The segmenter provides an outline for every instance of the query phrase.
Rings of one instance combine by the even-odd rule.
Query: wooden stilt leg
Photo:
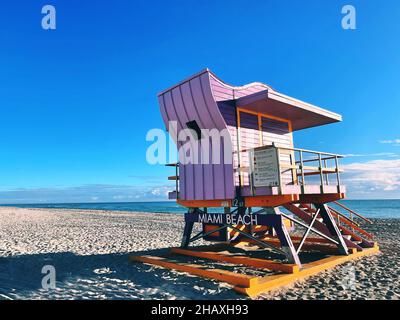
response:
[[[182,240],[181,245],[182,248],[187,248],[189,244],[192,231],[194,223],[192,222],[186,221],[185,224]]]
[[[287,257],[289,263],[292,263],[297,265],[301,268],[301,263],[298,255],[285,225],[283,221],[280,225],[274,226],[278,239],[279,238],[281,245],[281,249],[286,253]]]
[[[333,236],[338,240],[339,244],[338,243],[338,248],[341,254],[348,255],[348,248],[342,235],[331,213],[330,212],[329,207],[325,204],[314,204],[317,210],[321,210],[319,211],[324,223],[328,229],[332,236]]]
[[[291,239],[288,231],[280,214],[279,213],[279,209],[275,208],[264,208],[267,214],[276,214],[280,216],[281,217],[280,222],[273,226],[274,229],[279,240],[281,244],[281,248],[286,254],[289,263],[295,264],[299,266],[300,269],[301,267],[301,263],[299,257]]]

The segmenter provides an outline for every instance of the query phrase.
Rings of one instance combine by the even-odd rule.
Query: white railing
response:
[[[339,193],[341,184],[340,179],[340,172],[344,172],[339,166],[339,160],[344,157],[342,155],[304,149],[296,148],[280,147],[272,145],[273,146],[265,146],[253,149],[241,150],[242,153],[245,152],[249,153],[250,168],[241,166],[236,170],[242,174],[247,173],[249,178],[250,186],[254,187],[253,183],[252,170],[251,153],[257,150],[272,148],[276,150],[278,169],[278,181],[275,185],[279,187],[286,185],[297,185],[301,187],[301,193],[304,193],[305,185],[319,185],[321,189],[321,193],[324,193],[324,186],[336,185]],[[331,178],[333,174],[334,179]]]

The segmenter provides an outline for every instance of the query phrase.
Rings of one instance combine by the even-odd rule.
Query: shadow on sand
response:
[[[213,281],[183,274],[144,264],[129,262],[129,256],[142,254],[149,255],[164,255],[167,249],[159,249],[140,252],[118,254],[78,255],[70,252],[46,253],[0,257],[0,298],[39,299],[175,299],[236,299],[245,297],[237,294],[226,285]],[[46,290],[42,288],[42,279],[46,274],[42,274],[42,268],[46,265],[54,266],[56,273],[56,289]]]

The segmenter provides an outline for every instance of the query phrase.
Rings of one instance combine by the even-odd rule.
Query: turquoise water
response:
[[[153,212],[164,213],[183,213],[187,210],[173,202],[122,202],[120,203],[76,203],[54,204],[25,204],[7,205],[25,208],[54,208],[77,209],[108,210]],[[342,203],[357,212],[367,217],[376,218],[400,218],[400,200],[343,200]],[[222,211],[219,209],[213,209],[213,211]],[[344,212],[341,208],[340,211]]]

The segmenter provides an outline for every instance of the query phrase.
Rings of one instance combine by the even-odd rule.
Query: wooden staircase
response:
[[[362,222],[373,223],[372,221],[355,212],[341,204],[337,202],[334,203],[351,213],[352,216],[348,217],[330,206],[326,206],[333,217],[347,247],[354,248],[358,251],[361,251],[365,248],[373,248],[376,244],[373,240],[374,236],[362,228],[361,227],[359,222],[355,221],[354,216],[355,214]],[[299,204],[293,204],[285,205],[285,208],[291,212],[296,216],[307,223],[310,223],[313,219],[317,211],[311,204],[301,203]],[[326,227],[321,217],[317,217],[314,226],[317,230],[328,236],[333,236]]]

